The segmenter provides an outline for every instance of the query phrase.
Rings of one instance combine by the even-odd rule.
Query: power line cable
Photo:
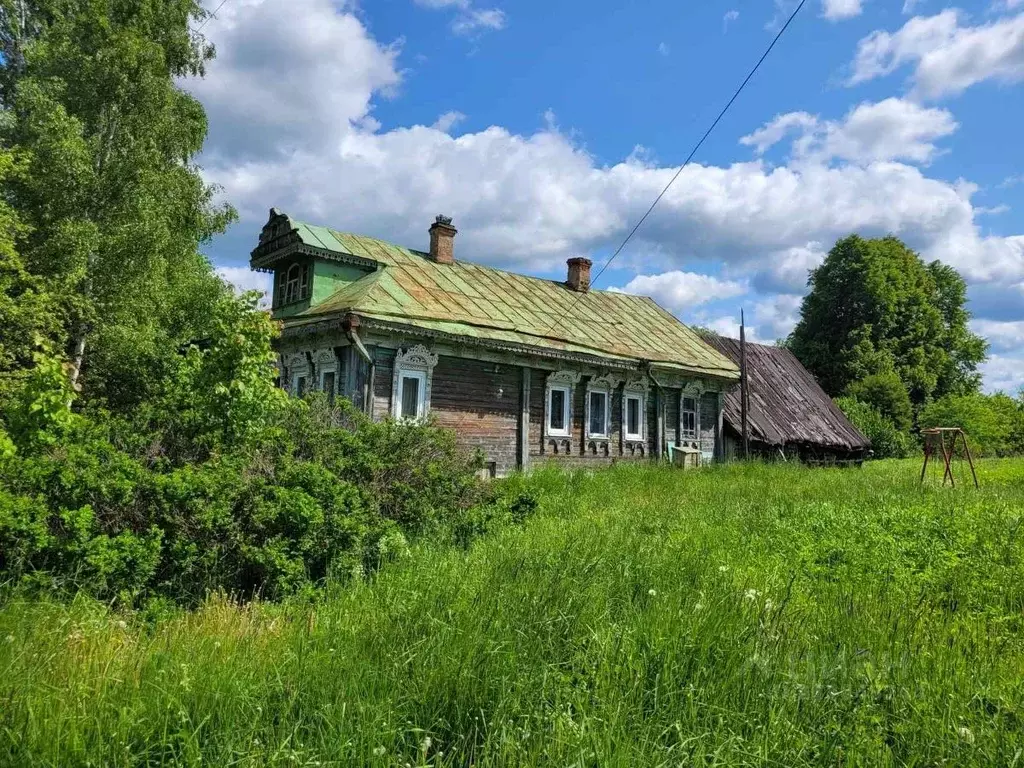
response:
[[[598,272],[591,282],[596,283],[629,242],[684,170],[748,84],[807,2],[807,0],[802,0],[787,20],[758,61],[714,121],[694,147],[686,159],[617,249]],[[546,336],[571,314],[583,294],[577,295],[568,312],[562,318],[558,318],[544,334]]]
[[[197,34],[209,23],[224,6],[229,0],[223,0],[217,7],[203,22],[194,32]]]

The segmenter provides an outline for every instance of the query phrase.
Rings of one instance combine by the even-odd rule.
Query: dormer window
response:
[[[278,272],[278,286],[276,306],[282,306],[307,299],[310,294],[310,268],[308,264],[293,263],[285,269]]]

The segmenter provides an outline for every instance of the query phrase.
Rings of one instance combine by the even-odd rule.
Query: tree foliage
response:
[[[0,87],[4,117],[2,137],[24,160],[25,170],[6,187],[25,228],[18,245],[26,270],[46,282],[76,378],[81,369],[85,399],[125,408],[142,400],[166,359],[166,351],[204,331],[202,310],[224,290],[199,250],[201,244],[222,230],[233,214],[230,208],[213,204],[214,190],[203,182],[192,159],[202,148],[207,122],[200,103],[177,85],[177,78],[199,75],[214,51],[190,30],[189,23],[205,16],[196,0],[114,0],[3,2],[0,11],[3,68]]]
[[[846,389],[845,394],[873,407],[899,430],[905,432],[909,431],[913,425],[913,411],[909,396],[903,383],[895,372],[889,371],[882,373],[872,374],[850,384]]]
[[[853,235],[837,242],[821,266],[810,274],[810,290],[801,307],[801,317],[790,338],[789,347],[832,396],[840,395],[853,383],[874,375],[897,374],[914,406],[919,407],[933,399],[952,394],[967,394],[977,391],[981,380],[976,368],[985,359],[987,344],[969,330],[965,282],[953,268],[934,262],[929,265],[897,238],[866,239]]]
[[[1024,453],[1024,397],[1019,401],[1001,393],[990,395],[949,395],[925,406],[920,415],[921,428],[936,427],[959,427],[963,429],[973,452],[982,456],[1006,456]]]

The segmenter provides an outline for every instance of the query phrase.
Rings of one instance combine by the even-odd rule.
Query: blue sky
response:
[[[569,256],[589,255],[601,266],[675,171],[795,6],[793,0],[708,0],[704,2],[537,2],[533,0],[229,0],[203,30],[220,53],[203,80],[185,84],[203,101],[210,117],[210,137],[200,162],[206,175],[239,210],[241,220],[208,248],[212,261],[236,284],[260,286],[263,278],[246,271],[247,258],[271,205],[308,220],[425,249],[434,213],[455,218],[457,257],[558,279]],[[975,328],[993,343],[984,372],[987,389],[1024,387],[1024,59],[1024,0],[948,3],[931,0],[810,0],[750,85],[657,209],[596,286],[650,294],[683,319],[733,333],[743,306],[756,338],[771,341],[789,332],[797,314],[807,275],[839,236],[897,234],[925,256],[955,265],[968,280]]]

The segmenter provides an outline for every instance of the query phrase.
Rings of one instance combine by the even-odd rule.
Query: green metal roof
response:
[[[381,267],[344,287],[319,304],[285,321],[289,326],[338,314],[354,313],[372,319],[473,339],[503,342],[555,351],[582,353],[617,361],[644,360],[672,369],[738,379],[738,369],[729,359],[702,341],[699,336],[649,298],[596,289],[583,293],[572,291],[564,283],[517,274],[467,262],[437,264],[426,254],[379,240],[289,220],[295,232],[307,246],[374,260]]]

